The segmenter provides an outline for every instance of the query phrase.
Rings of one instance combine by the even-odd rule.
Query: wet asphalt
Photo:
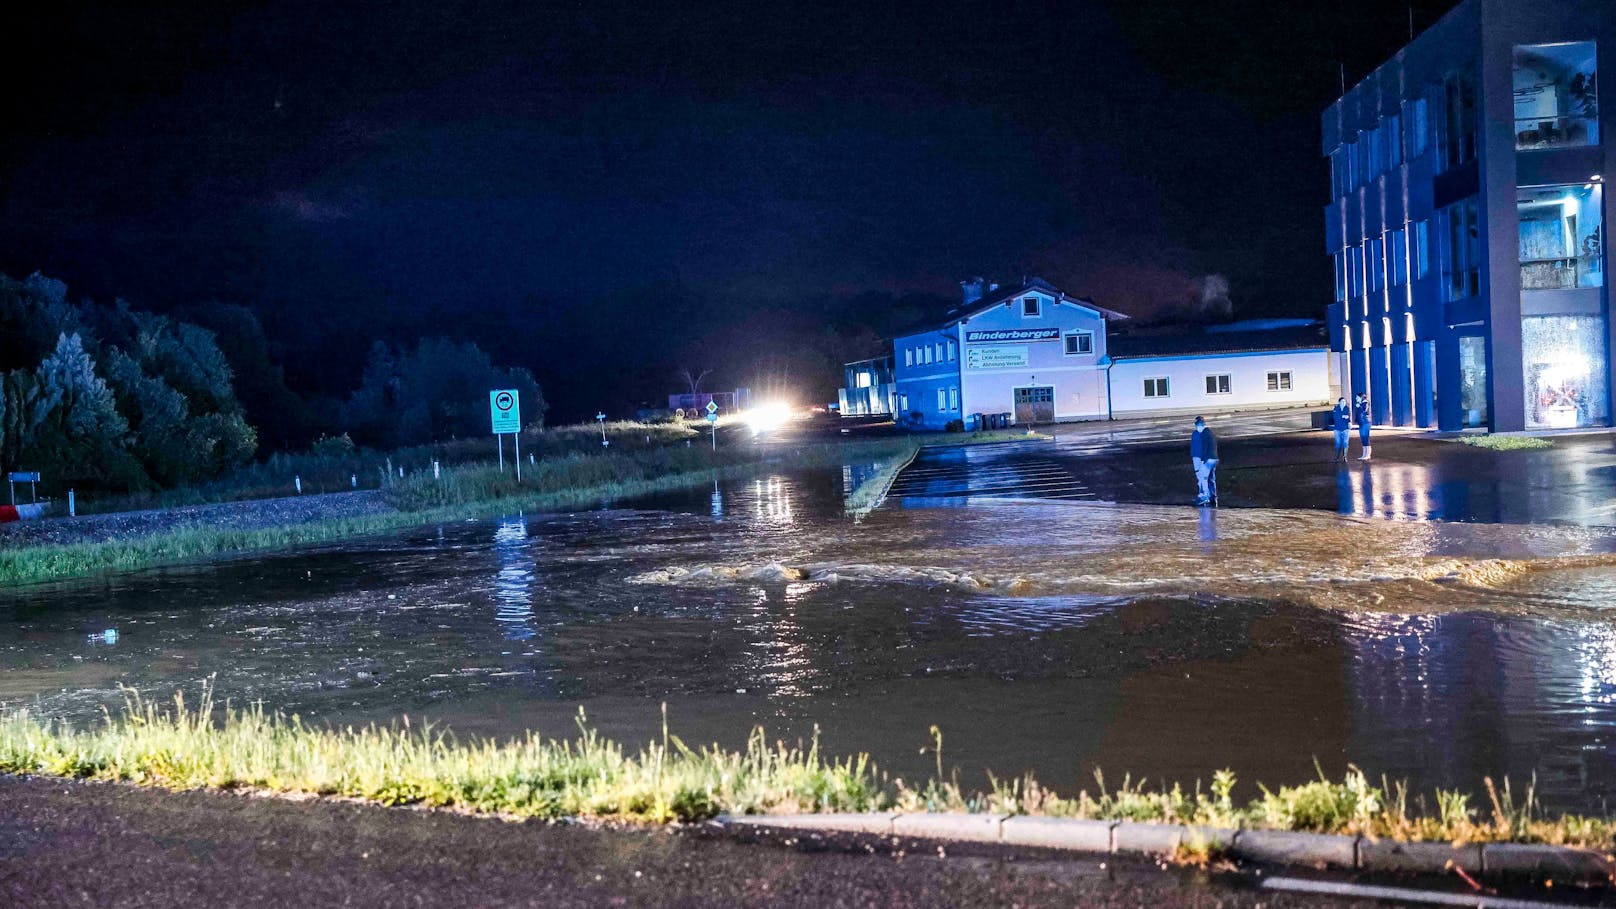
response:
[[[1235,907],[1346,906],[1364,903],[1258,892],[1243,879],[1158,866],[1147,861],[1051,860],[1030,855],[966,854],[930,843],[808,843],[790,838],[748,843],[720,833],[549,825],[323,801],[301,803],[212,792],[164,793],[121,785],[0,776],[0,907],[37,907],[453,907],[911,907]]]
[[[1426,435],[1377,430],[1370,462],[1356,460],[1361,450],[1355,433],[1347,462],[1336,461],[1330,434],[1295,430],[1277,422],[1264,426],[1220,426],[1219,501],[1222,507],[1320,510],[1397,520],[1432,520],[1512,524],[1547,523],[1616,526],[1616,435],[1598,434],[1558,437],[1549,450],[1496,452]],[[925,450],[895,481],[892,492],[896,504],[915,506],[973,497],[1018,498],[1191,506],[1197,491],[1188,453],[1189,429],[1169,425],[1134,430],[1134,438],[1116,440],[1083,427],[1057,428],[1054,440]]]

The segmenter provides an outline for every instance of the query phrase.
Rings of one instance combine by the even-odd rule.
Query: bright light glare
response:
[[[762,434],[778,428],[789,420],[792,414],[790,407],[784,403],[774,402],[755,407],[745,413],[743,419],[755,434]]]

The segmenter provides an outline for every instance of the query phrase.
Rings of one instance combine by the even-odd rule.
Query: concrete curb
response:
[[[1255,863],[1355,870],[1447,874],[1457,868],[1474,877],[1507,877],[1616,883],[1616,856],[1587,849],[1537,844],[1504,843],[1455,845],[1441,842],[1406,842],[1357,836],[1262,830],[1237,830],[1179,825],[988,814],[894,813],[721,816],[717,821],[729,827],[855,833],[1066,850],[1086,853],[1172,855],[1184,846],[1207,845],[1216,853]]]

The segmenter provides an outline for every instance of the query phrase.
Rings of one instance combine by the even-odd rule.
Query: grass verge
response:
[[[1538,450],[1550,448],[1554,445],[1551,440],[1537,437],[1523,436],[1482,435],[1484,436],[1466,436],[1459,439],[1463,444],[1473,447],[1496,451]]]
[[[1486,781],[1487,802],[1478,808],[1465,793],[1438,790],[1433,800],[1411,799],[1406,785],[1373,784],[1361,771],[1269,791],[1243,804],[1234,801],[1235,777],[1229,770],[1216,773],[1209,788],[1151,787],[1129,780],[1112,789],[1097,775],[1098,791],[1060,797],[1027,777],[968,795],[956,782],[941,782],[941,734],[936,728],[939,776],[918,789],[880,773],[865,755],[828,759],[816,747],[769,743],[758,728],[742,750],[688,746],[664,728],[661,738],[634,751],[602,738],[579,717],[578,734],[571,739],[457,740],[447,733],[402,722],[390,727],[323,729],[261,707],[216,709],[206,690],[199,705],[190,708],[180,698],[163,710],[131,697],[122,711],[83,731],[18,710],[0,716],[0,772],[123,781],[170,789],[217,788],[349,797],[389,805],[412,804],[536,818],[586,817],[644,822],[695,821],[721,814],[876,811],[973,811],[1351,834],[1443,842],[1512,841],[1609,848],[1615,827],[1610,819],[1541,813],[1530,788],[1519,794]]]

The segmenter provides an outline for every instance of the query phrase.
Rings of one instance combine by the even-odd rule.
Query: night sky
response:
[[[478,341],[503,362],[534,368],[561,416],[677,389],[676,366],[720,366],[717,383],[745,378],[713,346],[741,326],[775,324],[788,334],[904,294],[952,298],[961,277],[1037,274],[1110,307],[1142,315],[1192,296],[1199,276],[1226,275],[1238,313],[1320,315],[1330,290],[1321,211],[1329,181],[1318,149],[1318,116],[1337,94],[1340,62],[1354,82],[1407,40],[1407,3],[1133,2],[884,4],[770,3],[668,7],[529,3],[270,3],[240,5],[43,4],[7,24],[0,140],[0,269],[18,278],[36,270],[67,280],[75,292],[164,311],[213,299],[250,305],[263,321],[296,389],[336,395],[353,382],[371,339],[445,335]],[[1419,2],[1413,16],[1422,28],[1452,4]]]

